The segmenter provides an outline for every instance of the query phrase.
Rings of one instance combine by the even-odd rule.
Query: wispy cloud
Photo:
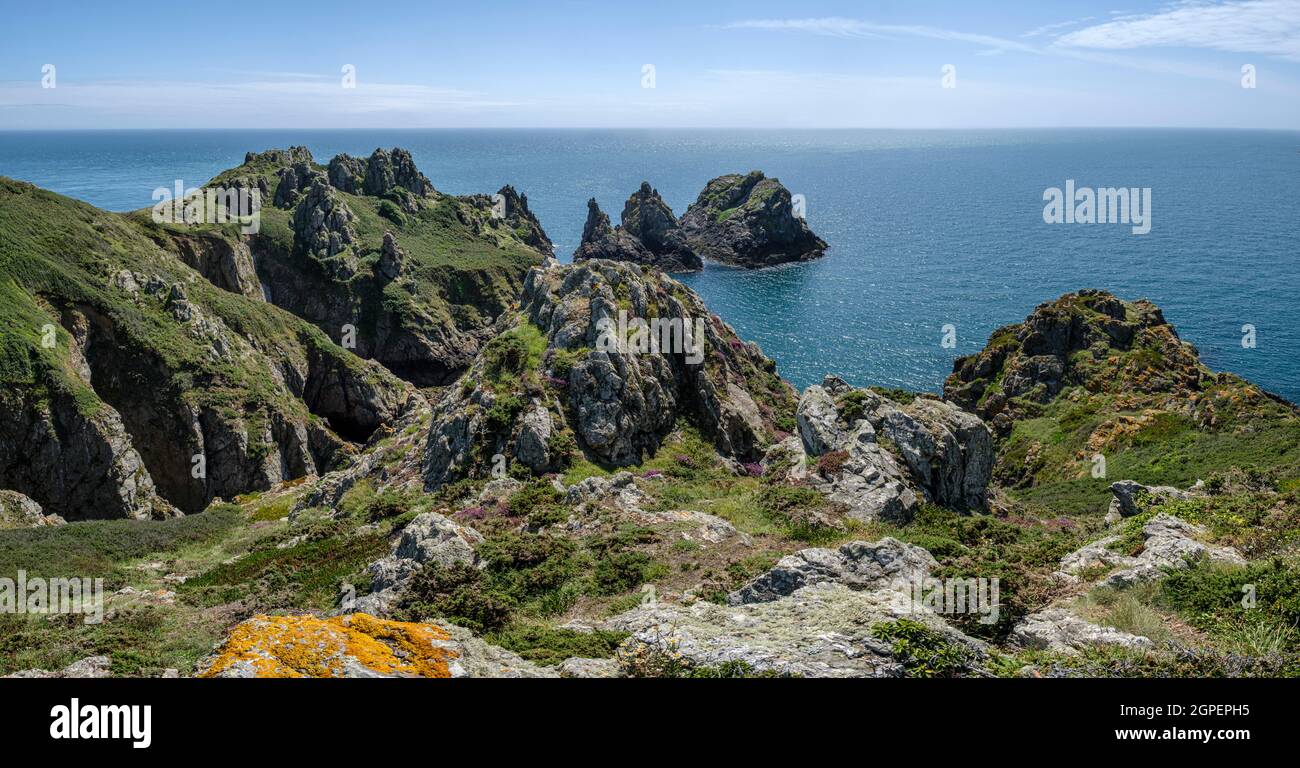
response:
[[[1058,38],[1055,44],[1068,47],[1111,50],[1159,47],[1187,47],[1273,56],[1291,61],[1300,61],[1300,0],[1246,0],[1220,3],[1181,2],[1155,14],[1120,17],[1108,22],[1077,30]]]
[[[1093,17],[1085,17],[1084,19],[1078,20],[1070,20],[1049,24],[1043,25],[1028,31],[1020,35],[1023,38],[1030,38],[1037,37],[1055,32],[1062,29],[1077,25],[1084,22],[1092,20]]]
[[[1126,56],[1099,49],[1105,48],[1116,49],[1139,46],[1106,45],[1090,46],[1077,42],[1065,43],[1066,37],[1081,36],[1089,30],[1130,23],[1121,19],[1081,30],[1049,43],[1037,43],[1026,40],[1014,40],[997,36],[921,25],[882,24],[870,21],[840,17],[797,19],[755,19],[739,21],[724,25],[730,29],[751,29],[824,35],[850,39],[855,38],[897,39],[916,38],[965,43],[980,47],[975,55],[986,56],[1010,52],[1039,56],[1063,57],[1098,64],[1160,74],[1171,74],[1221,82],[1236,82],[1235,71],[1187,60],[1166,58]],[[1300,0],[1258,0],[1253,3],[1238,3],[1242,5],[1298,6]]]
[[[727,24],[725,28],[738,29],[754,29],[811,33],[846,38],[884,38],[917,37],[931,39],[965,42],[993,49],[1038,52],[1036,47],[1020,42],[988,35],[951,30],[923,25],[905,25],[881,24],[869,21],[839,17],[791,19],[765,19],[745,20]]]

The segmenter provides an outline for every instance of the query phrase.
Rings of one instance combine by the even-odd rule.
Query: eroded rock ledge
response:
[[[593,460],[611,466],[636,464],[653,453],[682,416],[694,421],[724,456],[753,460],[774,440],[778,421],[790,422],[794,405],[793,392],[755,345],[744,343],[687,288],[659,272],[620,262],[597,260],[529,272],[518,317],[497,337],[464,378],[437,403],[430,439],[427,480],[430,487],[483,470],[491,456],[500,454],[539,473],[553,469],[571,445]],[[649,317],[657,323],[638,336],[634,328]],[[650,341],[654,328],[667,334]]]

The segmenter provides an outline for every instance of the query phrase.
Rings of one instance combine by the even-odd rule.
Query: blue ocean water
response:
[[[956,356],[977,352],[995,328],[1022,319],[1036,304],[1083,287],[1106,288],[1125,298],[1149,297],[1215,369],[1231,370],[1293,401],[1300,401],[1300,300],[1300,132],[1107,130],[901,131],[587,131],[577,130],[0,132],[0,172],[117,211],[151,205],[151,191],[180,179],[193,187],[243,160],[244,152],[304,143],[322,161],[339,152],[367,154],[376,147],[406,146],[435,186],[450,193],[492,192],[509,182],[525,193],[564,261],[578,244],[589,196],[616,219],[624,201],[643,179],[651,182],[678,215],[711,177],[759,168],[806,198],[808,223],[832,248],[818,262],[755,272],[713,266],[682,279],[700,293],[712,309],[778,361],[780,372],[801,388],[834,371],[852,382],[938,391]],[[1149,234],[1136,236],[1124,225],[1044,224],[1042,192],[1071,178],[1080,187],[1150,187],[1153,225]],[[1242,347],[1242,325],[1255,325],[1257,346]],[[956,327],[956,349],[940,345],[947,323]]]

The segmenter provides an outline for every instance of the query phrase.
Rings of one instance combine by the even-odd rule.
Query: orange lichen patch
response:
[[[213,677],[234,671],[250,672],[254,677],[343,677],[362,668],[381,675],[411,677],[450,677],[448,662],[460,654],[443,646],[451,635],[435,625],[389,621],[358,613],[324,619],[309,615],[289,616],[257,616],[236,626],[200,677]]]
[[[389,674],[413,675],[420,677],[450,677],[447,660],[458,656],[456,652],[440,647],[439,642],[450,640],[450,635],[435,625],[380,620],[362,613],[340,618],[353,630],[349,637],[348,654],[370,669]]]

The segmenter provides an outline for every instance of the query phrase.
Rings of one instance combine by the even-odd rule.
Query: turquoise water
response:
[[[1154,300],[1211,367],[1233,371],[1293,401],[1300,400],[1300,335],[1296,331],[1300,277],[1300,133],[1163,130],[712,132],[702,131],[254,131],[0,132],[0,175],[20,178],[115,211],[146,207],[153,189],[180,179],[193,186],[242,161],[245,151],[305,143],[321,161],[338,152],[367,154],[376,147],[405,146],[438,188],[451,193],[490,192],[509,182],[525,193],[564,261],[577,245],[590,196],[615,216],[642,179],[650,181],[679,215],[710,177],[759,168],[806,197],[808,223],[832,247],[820,262],[756,272],[714,267],[681,278],[702,295],[712,309],[778,361],[782,375],[802,387],[833,371],[852,382],[938,391],[954,357],[978,351],[994,328],[1022,319],[1036,304],[1077,288],[1094,287]],[[1048,225],[1042,221],[1043,191],[1069,179],[1081,187],[1151,187],[1153,212],[1151,233],[1137,237],[1124,225]],[[957,327],[956,349],[940,346],[945,323]],[[1241,327],[1255,325],[1258,346],[1243,349]]]

